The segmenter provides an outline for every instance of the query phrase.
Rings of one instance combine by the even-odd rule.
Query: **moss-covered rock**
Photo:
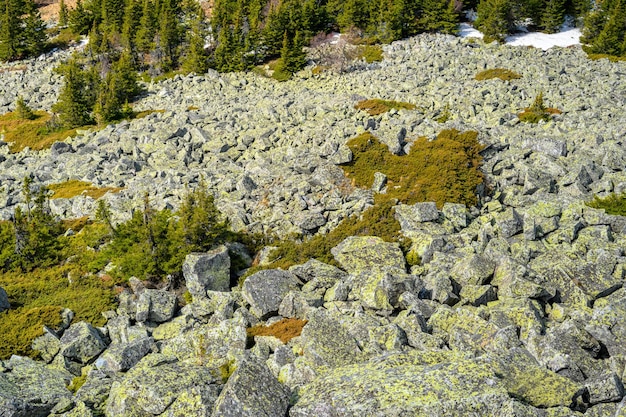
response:
[[[387,269],[399,271],[405,271],[405,265],[406,261],[398,244],[386,242],[381,238],[373,236],[369,236],[359,237],[353,236],[346,239],[330,251],[337,261],[345,270],[355,274],[377,270],[382,270]]]

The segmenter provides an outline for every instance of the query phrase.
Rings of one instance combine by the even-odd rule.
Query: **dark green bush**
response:
[[[589,207],[600,209],[604,209],[607,214],[613,215],[626,216],[626,193],[617,194],[615,193],[610,193],[607,197],[601,198],[595,195],[593,200],[586,203]]]

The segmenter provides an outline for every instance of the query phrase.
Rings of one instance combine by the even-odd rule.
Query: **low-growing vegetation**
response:
[[[98,199],[110,192],[115,193],[121,191],[123,187],[94,187],[91,183],[84,181],[72,179],[62,183],[52,184],[48,186],[49,190],[53,193],[50,197],[51,199],[62,198],[71,198],[80,195],[85,195],[93,198]]]
[[[369,114],[373,116],[382,114],[387,112],[393,109],[398,110],[404,109],[405,110],[413,110],[417,107],[412,103],[378,99],[369,99],[358,102],[355,106],[355,109],[365,111]]]
[[[474,131],[462,132],[452,129],[440,132],[436,139],[431,141],[424,137],[415,140],[408,155],[397,156],[391,153],[388,147],[371,134],[367,132],[352,139],[347,143],[354,155],[353,161],[343,166],[344,170],[357,186],[365,188],[371,187],[376,171],[387,175],[387,191],[380,198],[411,204],[422,201],[435,201],[440,208],[446,202],[453,202],[471,205],[476,205],[476,187],[485,180],[479,166],[483,160],[479,153],[483,149],[477,138],[478,134]]]
[[[616,194],[618,193],[612,193],[607,196],[603,198],[596,196],[595,195],[593,200],[586,203],[589,207],[600,209],[604,209],[607,214],[613,215],[626,216],[626,193]]]
[[[479,72],[475,77],[476,81],[481,81],[493,79],[497,78],[506,81],[517,79],[519,79],[523,76],[515,72],[507,69],[501,68],[492,68],[494,69],[489,69]]]
[[[251,327],[247,329],[247,336],[252,339],[256,336],[274,336],[286,344],[295,337],[300,336],[301,332],[307,321],[293,318],[285,318],[268,326],[261,324]]]
[[[43,111],[32,111],[32,118],[25,118],[17,112],[10,112],[0,116],[0,132],[4,134],[4,141],[9,143],[9,148],[12,153],[16,153],[23,150],[27,147],[33,150],[41,150],[49,148],[55,142],[64,140],[76,134],[76,129],[66,129],[57,127],[53,115]]]
[[[552,115],[559,114],[563,113],[561,111],[555,108],[550,108],[545,106],[543,99],[543,95],[541,92],[534,100],[533,104],[529,107],[525,108],[524,111],[518,114],[518,117],[520,121],[528,123],[538,123],[543,120],[544,121],[549,121]]]

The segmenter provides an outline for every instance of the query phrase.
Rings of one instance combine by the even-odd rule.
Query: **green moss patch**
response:
[[[413,110],[417,107],[414,104],[403,102],[389,100],[375,99],[369,99],[361,101],[355,105],[355,109],[365,111],[369,114],[373,116],[382,114],[394,109],[398,110],[402,109],[409,110]]]
[[[0,275],[0,287],[5,288],[12,308],[0,315],[0,359],[7,359],[13,354],[36,356],[31,347],[32,341],[43,333],[43,326],[58,327],[61,321],[60,311],[64,308],[68,308],[75,312],[75,321],[85,320],[97,326],[106,323],[100,312],[114,308],[114,296],[111,282],[97,276],[83,275],[71,265],[37,269],[29,273],[9,272]]]
[[[454,129],[442,131],[435,140],[430,141],[424,137],[419,138],[414,142],[409,155],[399,156],[390,153],[388,147],[368,132],[351,139],[347,144],[354,154],[353,161],[342,167],[347,175],[358,187],[371,188],[376,171],[387,175],[387,192],[379,197],[386,200],[396,200],[408,204],[425,201],[434,201],[441,208],[445,202],[459,203],[470,205],[476,205],[476,187],[485,180],[480,168],[482,158],[479,153],[484,148],[477,140],[478,132],[470,131],[462,133]]]
[[[77,180],[69,180],[62,183],[52,184],[47,187],[53,192],[52,199],[61,198],[71,198],[83,194],[96,199],[100,198],[109,192],[116,193],[124,189],[120,187],[96,187],[88,182]]]
[[[272,336],[276,337],[286,344],[294,337],[300,336],[302,329],[307,322],[306,320],[303,320],[291,318],[285,318],[269,326],[261,324],[247,329],[247,336],[251,338],[255,336]]]
[[[476,81],[481,81],[493,79],[497,78],[506,81],[523,78],[520,74],[510,70],[502,68],[495,68],[493,69],[489,69],[479,72],[475,77]]]
[[[601,198],[595,195],[593,200],[585,204],[590,207],[600,209],[604,209],[607,214],[613,215],[626,216],[626,193],[617,194],[615,193],[610,193],[607,197]]]

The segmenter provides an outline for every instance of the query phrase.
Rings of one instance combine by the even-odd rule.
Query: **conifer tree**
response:
[[[424,0],[422,4],[423,9],[422,13],[422,17],[420,20],[423,30],[432,32],[436,31],[451,34],[455,33],[457,29],[458,19],[458,15],[455,11],[455,7],[454,0]]]
[[[541,20],[541,24],[544,28],[544,32],[549,33],[554,33],[558,32],[560,28],[564,21],[564,15],[565,11],[564,4],[564,0],[547,0],[543,12]]]
[[[68,17],[69,28],[75,33],[78,34],[85,35],[89,32],[93,25],[94,20],[92,16],[84,7],[82,0],[77,0],[75,8],[70,11]]]
[[[502,42],[508,33],[513,23],[512,6],[509,0],[480,0],[477,10],[478,17],[474,24],[478,29],[482,31],[485,36],[485,41],[488,42],[495,40]]]
[[[101,0],[102,9],[102,23],[108,28],[106,29],[115,32],[121,32],[122,25],[124,20],[124,16],[125,6],[124,0]]]
[[[143,52],[147,52],[152,48],[156,31],[156,23],[154,15],[154,3],[150,0],[143,0],[142,3],[141,17],[139,23],[138,29],[136,33],[135,41],[138,51]]]
[[[33,120],[36,116],[30,107],[26,103],[22,96],[18,96],[16,103],[16,109],[15,111],[18,117],[23,120]]]
[[[59,5],[59,10],[58,23],[59,27],[66,27],[68,24],[68,18],[69,20],[67,4],[66,5],[64,0],[60,0]]]
[[[23,49],[28,56],[36,56],[42,53],[45,47],[46,40],[45,25],[41,18],[39,11],[33,0],[24,0],[24,6],[23,29],[22,33],[24,42]]]
[[[64,65],[59,70],[64,76],[64,84],[61,90],[58,101],[52,108],[54,112],[59,114],[59,119],[64,126],[69,128],[82,126],[91,123],[91,119],[90,114],[93,106],[91,86],[86,73],[79,65],[77,60],[74,56]]]
[[[606,5],[610,9],[606,10],[608,17],[606,22],[595,38],[591,39],[589,51],[593,53],[620,56],[623,52],[622,45],[625,39],[626,23],[626,0],[617,0],[611,5]],[[589,42],[589,38],[584,38]]]
[[[206,72],[208,68],[208,59],[204,47],[207,31],[204,25],[202,11],[196,13],[191,23],[191,27],[188,33],[188,41],[187,52],[182,64],[183,71],[188,73],[192,72],[200,74]]]
[[[21,33],[21,22],[20,18],[22,5],[20,1],[14,0],[4,0],[0,2],[2,14],[0,18],[0,59],[5,61],[19,59],[21,52],[21,47],[20,43]]]
[[[127,0],[126,7],[124,13],[124,18],[122,26],[121,39],[122,46],[127,49],[135,56],[136,52],[136,45],[135,32],[140,24],[141,14],[142,8],[141,3],[137,0]]]

